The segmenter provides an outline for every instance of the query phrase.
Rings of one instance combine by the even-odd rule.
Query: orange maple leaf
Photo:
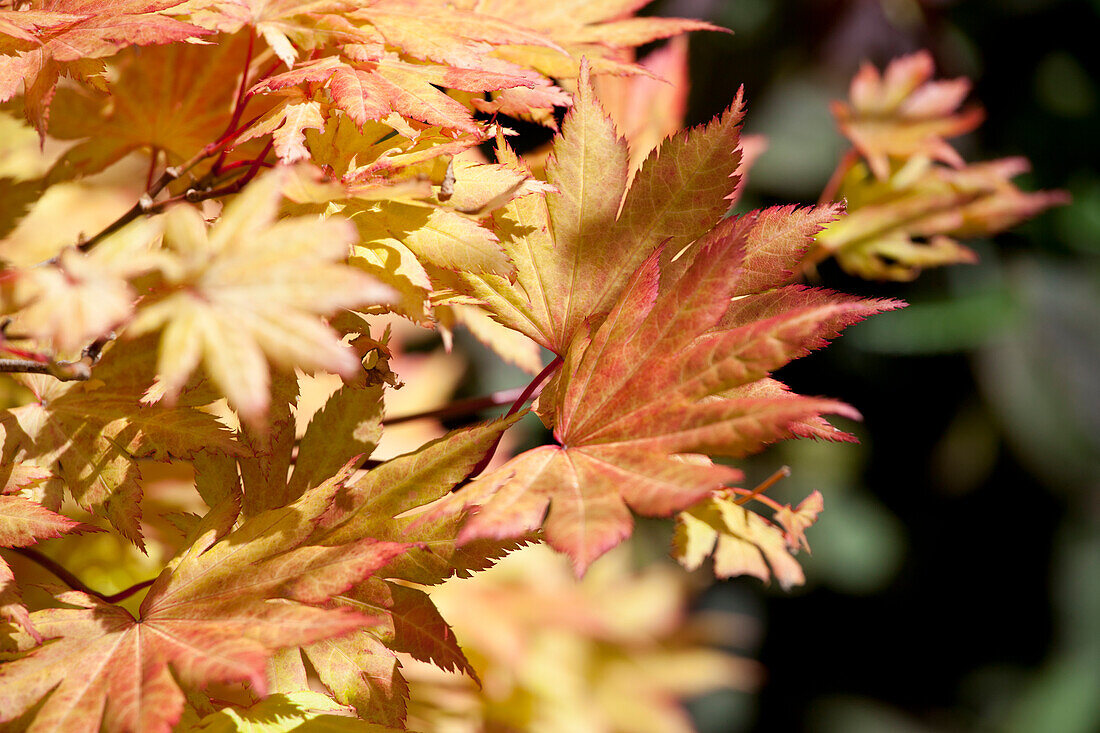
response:
[[[898,303],[860,299],[792,285],[729,301],[738,288],[746,242],[758,222],[754,217],[726,221],[706,237],[689,264],[660,269],[661,248],[654,252],[632,276],[615,306],[591,337],[582,329],[567,350],[561,372],[540,397],[539,410],[560,444],[528,451],[456,494],[446,506],[478,508],[458,538],[503,537],[542,526],[548,543],[571,556],[577,573],[632,532],[629,507],[642,514],[662,516],[694,503],[740,475],[736,470],[709,462],[705,455],[745,456],[776,440],[798,436],[847,439],[819,417],[823,412],[858,417],[852,408],[834,400],[795,396],[766,376],[789,361],[821,346],[845,326]]]
[[[872,64],[865,63],[851,82],[849,103],[834,101],[833,110],[842,131],[868,160],[872,171],[878,179],[886,179],[890,173],[889,157],[905,158],[919,153],[960,168],[965,162],[945,140],[973,130],[984,120],[984,112],[976,107],[956,112],[970,90],[970,82],[966,78],[930,81],[934,71],[933,57],[926,51],[893,60],[882,75]]]

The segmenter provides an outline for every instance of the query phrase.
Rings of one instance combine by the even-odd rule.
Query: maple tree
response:
[[[848,296],[803,282],[824,257],[868,278],[909,278],[925,267],[970,259],[956,239],[1000,230],[1063,200],[1062,193],[1023,193],[1011,183],[1020,160],[967,165],[945,139],[974,128],[981,114],[955,111],[969,89],[964,81],[933,82],[930,56],[918,55],[860,72],[836,116],[853,145],[817,206],[778,206],[731,216],[759,139],[741,141],[742,96],[710,123],[679,132],[683,88],[656,85],[651,76],[684,74],[682,44],[640,63],[631,49],[692,30],[720,30],[702,21],[634,17],[645,0],[549,3],[503,0],[254,3],[243,0],[48,1],[0,10],[0,103],[24,165],[0,168],[0,370],[6,373],[0,440],[0,720],[36,730],[261,730],[314,720],[374,731],[406,729],[410,704],[402,657],[480,679],[434,596],[524,546],[542,542],[567,556],[576,576],[633,533],[633,514],[677,518],[672,554],[690,570],[712,554],[719,578],[747,574],[788,587],[804,581],[796,554],[824,504],[816,491],[794,508],[737,485],[744,477],[728,462],[786,438],[854,439],[823,416],[859,417],[838,400],[794,394],[772,374],[826,344],[850,324],[901,303]],[[384,454],[379,443],[399,430],[386,409],[433,379],[411,367],[391,326],[402,320],[450,334],[460,326],[535,377],[525,388],[403,418],[467,417],[510,403],[505,416],[442,433],[430,430]],[[158,573],[125,569],[117,593],[100,592],[35,542],[68,535],[75,544],[104,533],[147,553]],[[700,676],[669,681],[655,674],[656,714],[670,726],[688,726],[671,699],[709,686]],[[638,640],[583,603],[566,629],[612,644]],[[647,665],[696,664],[719,675],[743,667],[704,650],[647,651]],[[541,418],[554,441],[507,458],[508,431],[529,411]],[[509,145],[511,117],[555,129],[550,149],[519,156]],[[67,195],[98,190],[103,205],[63,215]],[[608,719],[592,712],[606,730],[634,730],[639,718]],[[656,615],[635,633],[654,634],[676,614]],[[630,659],[612,668],[621,690]]]

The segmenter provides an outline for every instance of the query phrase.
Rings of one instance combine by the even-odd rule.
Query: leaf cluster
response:
[[[926,81],[932,70],[919,56],[860,74],[838,116],[866,163],[851,161],[837,178],[844,205],[780,206],[731,216],[758,141],[741,140],[742,95],[709,124],[682,131],[675,111],[616,127],[638,109],[683,110],[683,91],[654,86],[654,74],[683,75],[682,44],[639,64],[631,49],[692,30],[720,30],[697,20],[633,17],[644,2],[427,1],[53,0],[0,9],[0,129],[14,154],[0,169],[0,369],[0,513],[0,720],[32,730],[275,730],[355,718],[363,730],[405,730],[410,695],[402,664],[426,663],[479,681],[478,656],[467,656],[429,590],[449,579],[473,576],[523,545],[541,542],[567,556],[576,577],[633,533],[633,515],[677,518],[672,554],[690,570],[712,555],[717,576],[775,577],[785,589],[804,580],[795,557],[824,503],[816,492],[794,508],[742,487],[732,462],[785,438],[853,439],[824,416],[859,417],[839,400],[793,394],[773,373],[897,301],[851,297],[802,282],[813,263],[830,254],[861,275],[898,277],[961,256],[942,240],[1002,228],[1058,200],[1058,194],[1022,194],[1007,181],[1020,167],[1013,160],[967,167],[942,139],[971,128],[977,115],[953,113],[966,85]],[[430,431],[383,454],[377,450],[398,389],[432,391],[431,377],[409,368],[400,323],[435,329],[448,341],[460,326],[535,376],[525,388],[405,418],[461,417],[511,403],[506,415],[446,432]],[[719,674],[746,670],[711,652],[644,648],[593,595],[558,580],[557,606],[578,606],[567,632],[590,634],[582,656],[609,672],[608,695],[622,693],[633,665],[698,664]],[[77,555],[92,532],[142,553],[157,571],[109,595],[55,558]],[[651,674],[652,714],[672,727],[685,724],[672,697],[709,687],[701,678]],[[493,462],[515,423],[533,410],[554,437],[548,444]],[[548,148],[520,156],[509,146],[513,118],[543,124],[557,132]],[[498,626],[519,639],[537,637],[549,621],[507,622]],[[670,611],[639,627],[656,633],[678,615]],[[609,724],[626,730],[643,723],[637,714]],[[478,624],[452,610],[472,638]],[[674,590],[638,595],[654,605]]]

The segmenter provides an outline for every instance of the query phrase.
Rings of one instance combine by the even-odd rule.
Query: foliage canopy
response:
[[[905,279],[928,267],[972,258],[956,239],[1002,229],[1062,199],[1060,193],[1022,193],[1010,181],[1021,161],[967,165],[945,140],[978,124],[980,112],[958,110],[968,84],[932,81],[931,57],[921,54],[860,72],[835,115],[854,146],[819,204],[729,215],[759,140],[741,140],[742,97],[709,124],[678,132],[679,119],[637,118],[637,109],[682,108],[682,88],[653,86],[651,68],[674,77],[683,70],[683,46],[673,44],[640,64],[631,49],[692,30],[721,30],[696,20],[633,17],[642,1],[404,0],[257,3],[244,0],[50,0],[0,10],[0,88],[7,162],[0,171],[0,366],[7,373],[0,400],[0,718],[43,731],[283,729],[283,721],[358,720],[363,730],[404,730],[410,693],[398,655],[479,677],[428,591],[449,578],[470,576],[523,545],[541,541],[569,557],[576,576],[633,533],[633,514],[677,518],[672,554],[691,570],[713,553],[717,576],[751,575],[789,587],[803,581],[796,554],[824,503],[816,492],[796,507],[777,505],[727,463],[787,437],[852,440],[823,416],[859,417],[842,401],[792,394],[772,373],[835,338],[846,326],[901,303],[853,297],[801,283],[826,256],[865,277]],[[382,438],[386,403],[421,376],[393,370],[403,345],[383,324],[396,318],[449,333],[460,325],[535,376],[525,390],[475,406],[513,403],[506,416],[403,445],[396,458],[372,458]],[[146,551],[161,570],[113,595],[98,592],[31,544],[53,538],[107,533]],[[532,401],[554,441],[489,467],[498,447]],[[557,129],[549,149],[520,156],[509,146],[509,118]],[[60,218],[74,191],[92,198],[52,235],[42,218]],[[152,477],[166,465],[182,490],[168,496]],[[693,660],[728,672],[730,659],[704,653]],[[687,725],[670,707],[653,714]]]

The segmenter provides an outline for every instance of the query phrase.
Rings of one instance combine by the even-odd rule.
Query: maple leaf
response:
[[[401,298],[387,308],[427,326],[432,305],[445,301],[438,295],[430,300],[433,276],[444,270],[494,273],[506,277],[514,271],[494,232],[480,225],[477,218],[494,211],[516,195],[548,190],[548,186],[511,167],[452,159],[446,162],[423,152],[444,150],[461,151],[469,143],[449,141],[436,130],[427,130],[414,141],[388,137],[380,125],[371,125],[360,134],[344,116],[335,132],[306,136],[315,160],[343,179],[340,183],[308,182],[288,192],[304,211],[316,211],[321,206],[354,222],[360,234],[349,263],[395,289]]]
[[[343,111],[358,125],[374,120],[385,120],[393,113],[430,125],[477,135],[482,133],[482,126],[475,121],[466,106],[439,90],[439,86],[473,92],[481,92],[517,86],[533,86],[536,82],[527,76],[475,73],[458,74],[455,70],[434,66],[408,63],[391,54],[380,54],[365,61],[343,60],[337,57],[327,57],[304,63],[289,71],[264,79],[249,91],[254,94],[277,92],[288,94],[294,88],[299,98],[309,97],[296,86],[302,84],[323,85],[331,95],[333,107]],[[287,114],[275,110],[262,122],[264,134],[284,123]],[[318,105],[317,116],[326,119]]]
[[[206,35],[209,31],[164,15],[160,12],[181,4],[184,0],[118,0],[107,5],[91,0],[45,0],[32,9],[32,17],[38,17],[30,23],[16,22],[17,32],[32,36],[35,47],[12,56],[0,56],[0,101],[6,101],[16,94],[21,81],[25,89],[25,109],[27,117],[43,137],[47,130],[50,105],[60,76],[64,75],[90,82],[102,89],[103,81],[97,78],[103,71],[103,63],[96,60],[111,55],[128,46],[142,46],[171,43]],[[12,21],[11,15],[21,15],[9,11],[5,20]]]
[[[759,515],[741,506],[735,495],[729,492],[717,492],[692,508],[677,515],[676,529],[673,541],[673,554],[686,569],[693,570],[699,567],[705,558],[713,553],[715,575],[720,578],[729,578],[747,574],[768,582],[773,575],[785,591],[806,581],[799,563],[790,555],[788,538],[792,536]],[[809,509],[802,519],[812,523]],[[808,524],[800,524],[799,536]]]
[[[443,208],[394,202],[380,202],[366,205],[349,204],[342,212],[351,218],[359,230],[362,247],[370,248],[376,243],[384,243],[396,239],[417,256],[421,263],[464,272],[482,272],[493,273],[506,278],[512,270],[512,266],[494,233],[469,218]]]
[[[353,705],[363,719],[388,725],[400,725],[405,719],[409,691],[395,652],[406,652],[416,659],[437,664],[442,668],[464,672],[476,680],[477,676],[458,644],[451,629],[427,595],[420,590],[373,579],[334,599],[337,604],[380,617],[382,621],[374,627],[344,638],[324,640],[302,648],[321,681],[341,703]]]
[[[847,202],[848,216],[830,225],[816,237],[820,251],[835,256],[842,269],[867,279],[912,280],[923,268],[976,261],[976,255],[957,239],[996,234],[1050,207],[1067,203],[1070,197],[1063,191],[1022,192],[1010,179],[1028,170],[1027,161],[1019,157],[972,164],[957,169],[934,165],[919,158],[891,172],[886,180],[877,180],[862,163],[852,167],[838,189]]]
[[[365,540],[334,548],[303,544],[348,474],[346,470],[307,492],[293,505],[255,515],[226,536],[238,510],[232,501],[212,510],[196,530],[194,540],[160,575],[141,604],[137,619],[122,608],[75,591],[57,597],[69,607],[33,612],[32,621],[50,641],[0,669],[0,708],[4,721],[14,718],[49,693],[36,715],[34,726],[93,732],[102,726],[118,731],[168,731],[179,720],[184,704],[184,690],[219,682],[247,682],[258,695],[266,694],[265,663],[274,650],[343,635],[374,622],[371,617],[343,608],[319,608],[309,604],[321,603],[363,579],[406,549],[406,544]]]
[[[465,478],[516,418],[455,431],[411,454],[390,460],[347,484],[319,523],[311,541],[337,547],[371,538],[385,542],[410,543],[408,550],[374,573],[374,578],[333,598],[339,604],[383,617],[385,623],[345,638],[324,640],[302,649],[320,678],[340,703],[353,705],[362,717],[393,725],[403,720],[407,686],[399,671],[394,651],[407,651],[419,659],[435,660],[447,667],[473,672],[442,618],[423,594],[388,580],[395,579],[405,583],[437,583],[450,576],[486,567],[516,544],[482,543],[458,549],[455,539],[461,525],[460,517],[439,517],[423,523],[410,513],[443,496]],[[325,430],[323,420],[309,430]]]
[[[239,67],[248,54],[248,37],[242,33],[210,45],[176,44],[125,51],[111,61],[113,79],[107,96],[82,88],[61,88],[52,103],[50,134],[57,139],[81,141],[65,152],[52,167],[47,180],[54,182],[95,174],[136,150],[163,151],[168,166],[182,163],[208,144],[218,140],[224,132],[238,89]],[[259,99],[252,99],[240,116],[249,120],[263,108]]]
[[[136,457],[187,457],[206,447],[234,455],[239,449],[215,417],[196,408],[211,399],[200,390],[193,395],[184,395],[176,406],[142,404],[141,397],[152,374],[153,358],[150,341],[111,345],[95,368],[94,379],[84,382],[61,382],[45,376],[29,376],[24,379],[35,398],[31,403],[0,413],[0,421],[8,436],[1,450],[4,464],[24,462],[53,473],[46,483],[63,484],[82,508],[105,517],[128,539],[141,546],[138,471]]]
[[[337,27],[332,24],[339,22],[341,12],[354,6],[350,3],[339,0],[192,0],[176,7],[176,12],[185,14],[191,22],[211,31],[233,34],[247,27],[250,33],[254,30],[288,68],[293,66],[299,54],[299,48],[308,51],[316,50],[335,32],[343,41],[370,41],[370,36],[359,33],[346,22]]]
[[[525,194],[493,213],[494,229],[516,270],[515,282],[499,276],[464,274],[446,281],[460,291],[481,301],[496,320],[561,355],[586,320],[593,326],[609,311],[631,272],[663,242],[668,260],[716,224],[728,208],[739,158],[736,151],[741,113],[740,98],[719,118],[708,125],[680,133],[647,158],[627,189],[629,148],[598,103],[586,67],[582,66],[577,98],[556,139],[545,175],[556,192]],[[504,162],[520,167],[519,161],[506,149],[497,151]]]
[[[96,531],[99,530],[51,511],[37,503],[21,497],[0,495],[0,547],[8,548],[29,546],[42,539],[49,539],[73,532]],[[44,639],[32,624],[26,607],[22,604],[19,590],[11,570],[4,559],[0,556],[0,618],[16,623],[38,643]]]
[[[770,372],[824,344],[844,326],[897,303],[854,299],[824,291],[786,286],[816,233],[838,213],[834,206],[815,209],[774,208],[714,226],[735,186],[737,114],[673,139],[647,159],[626,191],[626,148],[599,107],[583,68],[580,92],[555,144],[546,179],[561,193],[523,197],[500,210],[513,216],[514,236],[498,225],[505,248],[516,264],[518,288],[498,278],[463,276],[460,283],[500,321],[562,355],[563,367],[541,396],[538,410],[560,444],[527,451],[445,502],[439,510],[477,507],[458,539],[500,538],[542,526],[549,544],[571,555],[577,573],[632,532],[630,508],[644,515],[666,515],[693,503],[740,474],[713,464],[703,454],[746,455],[773,441],[794,436],[846,439],[819,416],[823,413],[857,415],[842,402],[794,396],[766,377]]]
[[[360,367],[358,359],[318,317],[339,309],[389,299],[389,290],[342,263],[355,234],[350,224],[342,220],[301,217],[275,221],[283,175],[277,170],[253,181],[227,208],[210,231],[196,209],[179,205],[166,214],[166,245],[178,253],[178,271],[167,275],[171,286],[144,305],[127,328],[128,337],[163,330],[157,372],[166,396],[175,396],[199,362],[245,420],[258,421],[266,411],[269,400],[269,359],[285,369],[325,370],[351,377]]]
[[[759,387],[774,369],[821,346],[845,326],[898,303],[851,298],[826,291],[791,286],[730,300],[739,287],[745,245],[750,232],[760,232],[758,217],[725,221],[703,239],[689,265],[672,265],[662,279],[659,248],[636,271],[612,311],[591,336],[579,333],[566,353],[560,374],[545,389],[538,408],[560,444],[529,450],[455,495],[444,507],[477,507],[458,540],[507,536],[542,525],[548,543],[571,556],[577,573],[632,532],[630,508],[647,515],[666,515],[693,503],[740,474],[731,468],[712,464],[703,454],[745,456],[776,440],[801,435],[839,439],[844,435],[817,422],[823,412],[858,417],[852,408],[832,400],[773,393]],[[794,229],[804,228],[806,222],[795,220]]]
[[[390,582],[435,583],[454,574],[483,568],[518,543],[485,542],[457,548],[455,540],[462,521],[450,515],[416,527],[410,512],[445,494],[472,471],[505,429],[516,421],[512,419],[458,431],[413,453],[387,462],[347,483],[318,522],[308,542],[335,552],[366,541],[404,548],[368,580],[331,595],[331,603],[372,615],[377,621],[345,637],[326,639],[303,645],[301,651],[339,702],[354,706],[362,718],[394,726],[403,720],[407,690],[394,651],[407,651],[418,657],[472,672],[444,622],[424,595]],[[281,376],[273,397],[270,417],[263,433],[242,425],[240,439],[249,452],[237,457],[233,470],[217,466],[221,494],[199,487],[206,500],[243,498],[246,516],[293,500],[307,487],[340,466],[345,474],[371,450],[380,431],[381,385],[345,384],[332,394],[323,408],[313,415],[301,438],[293,471],[289,471],[295,432],[290,406],[296,392],[291,380]],[[380,343],[362,335],[351,343],[361,352]],[[208,484],[205,465],[196,480]],[[299,658],[290,666],[302,667]]]
[[[934,71],[933,59],[926,50],[914,54],[893,60],[882,75],[873,65],[865,62],[850,84],[850,103],[834,102],[832,108],[842,131],[868,160],[871,170],[878,179],[886,179],[890,174],[890,158],[906,158],[919,154],[960,168],[965,164],[962,158],[944,139],[971,131],[981,124],[985,114],[977,107],[955,113],[970,90],[969,79],[930,81]]]
[[[56,351],[65,354],[79,353],[81,349],[129,319],[137,294],[128,281],[155,268],[160,259],[151,251],[162,230],[159,221],[141,218],[104,239],[93,251],[84,253],[74,248],[66,248],[52,262],[12,272],[15,279],[10,300],[14,312],[12,323],[20,333],[53,346]]]
[[[520,72],[519,68],[490,56],[493,47],[503,45],[531,45],[555,49],[556,45],[544,35],[534,30],[535,26],[522,17],[507,19],[496,13],[485,13],[467,3],[454,3],[449,7],[412,0],[382,0],[351,14],[352,18],[369,22],[385,40],[387,44],[401,48],[404,53],[414,58],[433,61],[459,68],[477,68],[484,65],[487,70],[506,70],[512,73]]]
[[[330,512],[319,523],[316,541],[325,544],[338,544],[365,537],[383,540],[412,542],[417,544],[379,576],[420,584],[438,583],[456,573],[464,574],[471,568],[479,569],[486,566],[484,559],[477,559],[478,545],[463,550],[457,547],[456,538],[462,519],[452,516],[425,516],[423,507],[444,496],[465,479],[495,444],[505,429],[515,423],[518,417],[514,417],[451,432],[411,453],[389,460],[347,485]]]
[[[252,126],[236,138],[235,142],[239,144],[258,137],[271,134],[273,142],[273,150],[281,161],[289,164],[309,157],[309,152],[305,144],[305,129],[324,130],[325,122],[321,102],[307,97],[302,91],[296,88],[290,88],[279,92],[283,99]]]

